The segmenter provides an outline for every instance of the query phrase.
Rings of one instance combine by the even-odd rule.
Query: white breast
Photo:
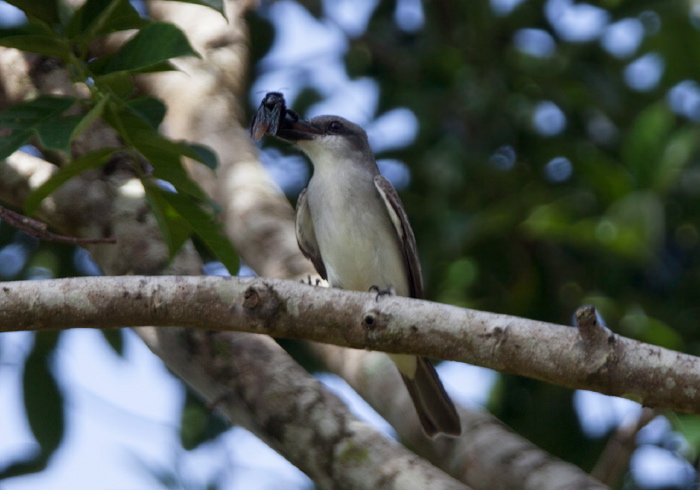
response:
[[[352,165],[337,166],[333,172],[316,171],[309,185],[308,202],[318,244],[328,275],[330,286],[366,292],[372,285],[382,289],[393,288],[398,295],[409,295],[408,280],[402,253],[396,233],[386,208],[373,183],[372,175],[362,169],[354,171]]]

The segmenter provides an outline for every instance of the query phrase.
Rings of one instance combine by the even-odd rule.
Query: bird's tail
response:
[[[429,359],[422,357],[414,357],[409,364],[406,359],[395,359],[403,356],[391,355],[397,365],[413,402],[423,430],[428,436],[432,437],[439,433],[455,436],[461,435],[461,425],[459,416],[453,403],[447,394],[438,376],[434,366]],[[415,367],[411,370],[406,368],[412,363]]]

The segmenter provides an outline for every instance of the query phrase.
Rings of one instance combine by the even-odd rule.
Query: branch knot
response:
[[[363,327],[369,331],[376,332],[382,330],[386,328],[388,323],[386,315],[380,311],[376,309],[371,309],[364,312],[361,323]]]

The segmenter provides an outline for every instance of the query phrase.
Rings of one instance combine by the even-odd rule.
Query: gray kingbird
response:
[[[398,295],[416,298],[424,298],[420,265],[414,235],[399,196],[389,181],[380,174],[364,129],[339,116],[320,116],[307,121],[288,116],[273,133],[278,137],[295,144],[305,152],[313,164],[313,175],[307,188],[299,195],[296,218],[296,235],[301,250],[312,262],[319,273],[332,287],[365,292],[372,288],[395,291]],[[440,433],[457,436],[461,433],[460,419],[432,364],[427,358],[392,354],[391,358],[397,366],[406,385],[425,433],[430,436]]]

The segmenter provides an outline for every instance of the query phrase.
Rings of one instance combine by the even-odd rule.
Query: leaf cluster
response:
[[[43,95],[10,107],[0,114],[0,158],[5,158],[25,144],[33,142],[43,150],[55,150],[71,156],[71,142],[99,118],[117,133],[124,146],[98,149],[74,158],[31,194],[25,202],[25,211],[30,214],[35,212],[42,200],[67,181],[85,171],[102,166],[118,152],[127,152],[135,162],[147,162],[145,171],[139,163],[133,166],[145,189],[148,200],[172,257],[190,236],[196,235],[232,273],[238,269],[237,255],[215,219],[217,207],[188,175],[183,165],[182,156],[216,169],[216,156],[207,147],[166,139],[158,130],[167,110],[162,102],[151,96],[135,97],[133,75],[172,70],[171,58],[198,55],[180,29],[174,25],[142,18],[129,0],[88,0],[74,12],[59,0],[41,1],[12,0],[8,2],[23,10],[27,17],[25,25],[0,31],[0,45],[59,59],[65,66],[73,82],[89,88],[90,98]],[[96,58],[89,58],[90,46],[95,40],[116,32],[135,30],[135,34],[114,53]],[[219,0],[189,2],[210,6],[223,14],[223,2]]]

